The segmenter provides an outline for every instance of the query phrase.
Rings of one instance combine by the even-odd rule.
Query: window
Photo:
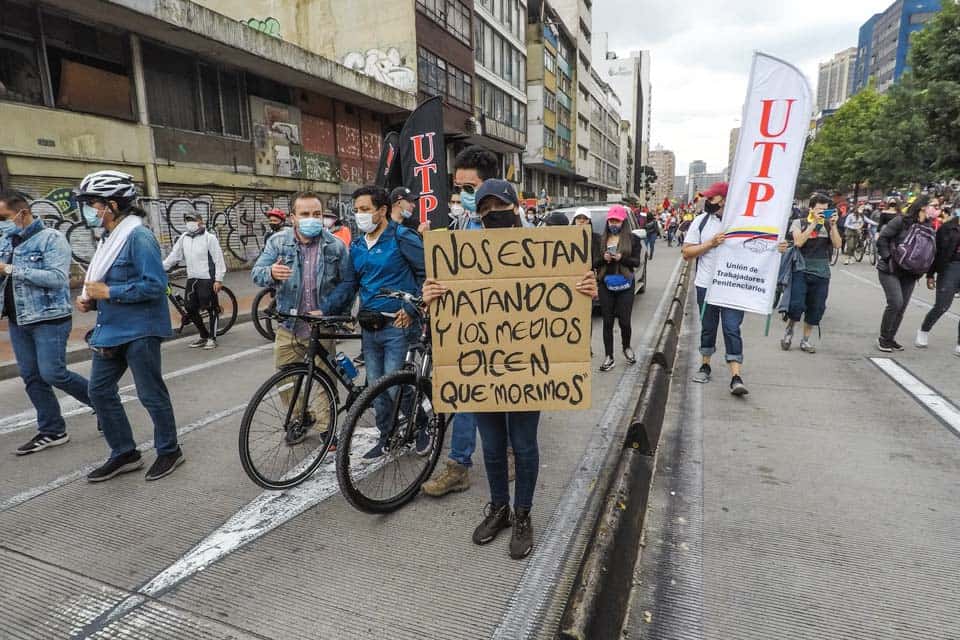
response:
[[[578,113],[578,125],[585,129],[589,128],[589,120],[583,115]]]
[[[571,79],[562,70],[558,75],[558,85],[559,89],[569,96],[571,92]]]
[[[581,160],[587,160],[588,156],[588,152],[587,148],[578,145],[578,159]]]
[[[558,117],[558,123],[570,129],[570,111],[563,106],[559,104],[557,113]]]
[[[553,150],[556,145],[556,137],[554,131],[544,126],[544,146],[545,150]]]
[[[457,0],[416,0],[417,7],[432,20],[442,26],[455,37],[466,45],[470,47],[471,21],[471,13],[470,9]]]
[[[545,69],[551,72],[551,73],[555,73],[556,69],[556,64],[554,56],[546,49],[544,49],[544,63]]]
[[[544,89],[544,108],[554,112],[557,110],[556,99],[554,94],[548,90]]]
[[[557,137],[558,145],[558,155],[565,159],[570,159],[571,147],[570,142],[561,137]]]
[[[418,50],[418,61],[419,89],[427,94],[444,96],[448,103],[467,111],[471,111],[472,94],[473,90],[472,79],[467,73],[445,61],[421,46]],[[482,99],[482,94],[478,99]]]
[[[0,36],[0,99],[40,105],[44,103],[39,64],[37,64],[34,44],[5,36]]]
[[[483,33],[485,25],[481,20],[476,20],[474,23],[474,47],[475,61],[480,64],[483,64],[483,56],[484,46]]]

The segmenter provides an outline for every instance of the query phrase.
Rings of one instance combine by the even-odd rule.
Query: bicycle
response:
[[[273,287],[266,287],[256,294],[253,301],[251,311],[251,318],[255,328],[259,334],[267,340],[271,342],[275,340],[275,332],[272,320],[272,316],[276,311],[276,289]]]
[[[284,366],[266,380],[254,394],[242,418],[239,434],[239,452],[243,469],[254,482],[263,488],[275,490],[291,488],[303,482],[317,470],[335,441],[337,421],[340,414],[349,410],[364,389],[355,382],[356,372],[344,367],[320,342],[325,339],[360,339],[360,335],[349,328],[356,320],[351,316],[315,316],[272,312],[273,320],[292,319],[308,323],[311,331],[303,362]],[[348,391],[341,407],[337,381]]]
[[[876,266],[877,258],[876,233],[865,230],[862,240],[863,248],[863,253],[869,257],[871,265]]]
[[[415,498],[421,486],[432,474],[441,453],[446,426],[446,416],[434,412],[432,401],[432,354],[429,315],[423,307],[422,299],[404,292],[383,290],[378,296],[401,300],[407,306],[412,308],[422,327],[419,339],[409,346],[403,367],[369,383],[348,414],[341,433],[337,451],[336,468],[339,485],[347,501],[360,511],[376,514],[394,512]],[[378,427],[375,403],[385,393],[389,401],[388,412],[379,423],[389,425],[382,433]],[[367,461],[362,456],[379,442],[383,446],[383,456]],[[428,440],[426,448],[417,453],[417,438],[426,428]],[[385,494],[384,485],[390,479],[397,485],[393,492]]]
[[[238,314],[238,308],[236,296],[229,288],[223,285],[217,295],[217,306],[219,318],[216,334],[218,337],[227,333],[236,322]],[[185,297],[186,289],[184,284],[176,283],[169,279],[166,294],[170,302],[181,316],[181,322],[176,334],[181,335],[187,325],[192,323],[187,307]],[[199,312],[203,324],[207,326],[209,319],[209,309],[203,307]]]

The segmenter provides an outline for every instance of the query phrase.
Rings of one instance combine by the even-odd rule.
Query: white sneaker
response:
[[[918,329],[917,335],[915,341],[915,346],[919,348],[928,348],[928,343],[929,333]]]
[[[955,347],[954,354],[954,355],[960,357],[960,344],[959,344]]]
[[[215,339],[207,339],[205,344],[203,348],[205,349],[203,350],[211,350],[216,348],[217,347],[217,343]]]

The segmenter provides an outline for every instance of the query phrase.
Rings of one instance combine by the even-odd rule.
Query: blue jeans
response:
[[[90,405],[87,380],[81,376],[68,370],[66,366],[66,345],[72,326],[72,318],[68,316],[62,320],[22,326],[9,322],[9,334],[21,376],[25,384],[26,391],[37,412],[38,430],[41,435],[57,436],[66,432],[66,424],[61,414],[61,409],[52,387],[56,387],[86,405]]]
[[[132,451],[136,448],[130,423],[121,402],[118,390],[118,382],[128,368],[132,371],[139,399],[150,415],[154,426],[154,442],[158,455],[174,453],[179,449],[174,415],[168,391],[162,377],[160,337],[143,337],[118,347],[114,357],[108,358],[96,352],[93,357],[89,391],[91,401],[100,418],[104,437],[111,449],[111,459]]]
[[[472,467],[472,456],[476,448],[477,420],[476,414],[470,413],[457,413],[452,418],[452,427],[449,459],[468,468]]]
[[[788,316],[791,321],[797,322],[803,319],[807,325],[818,326],[825,312],[830,283],[830,279],[803,272],[794,272],[791,283],[791,295]]]
[[[649,255],[651,258],[654,256],[655,244],[658,236],[654,235],[648,235],[645,240],[647,247]]]
[[[366,379],[368,386],[385,375],[399,370],[404,364],[409,344],[418,339],[420,332],[420,325],[415,323],[412,327],[405,329],[396,328],[392,324],[378,331],[362,330],[362,350],[366,371]],[[377,425],[382,434],[386,434],[389,428],[387,422],[392,406],[393,396],[389,394],[381,394],[373,401]]]
[[[722,323],[727,362],[743,362],[743,343],[740,329],[744,316],[744,311],[728,308],[705,304],[706,289],[702,287],[696,287],[697,303],[702,315],[702,322],[700,349],[701,355],[708,357],[713,355],[716,351],[716,342],[718,329]]]
[[[484,461],[490,489],[490,502],[496,505],[510,504],[507,455],[508,440],[513,449],[516,465],[516,484],[515,509],[531,509],[539,470],[539,455],[537,439],[537,429],[541,412],[503,412],[499,413],[474,413],[482,441]]]

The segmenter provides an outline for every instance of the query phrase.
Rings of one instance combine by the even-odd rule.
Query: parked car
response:
[[[648,254],[646,245],[643,241],[646,237],[646,231],[638,225],[634,215],[628,215],[624,224],[641,244],[643,248],[643,260],[640,267],[635,271],[635,294],[644,294],[647,282],[647,268]],[[593,232],[601,235],[604,233],[609,205],[599,205],[585,205],[591,215],[591,221]],[[562,213],[572,222],[576,210],[581,207],[567,207],[554,210]]]

